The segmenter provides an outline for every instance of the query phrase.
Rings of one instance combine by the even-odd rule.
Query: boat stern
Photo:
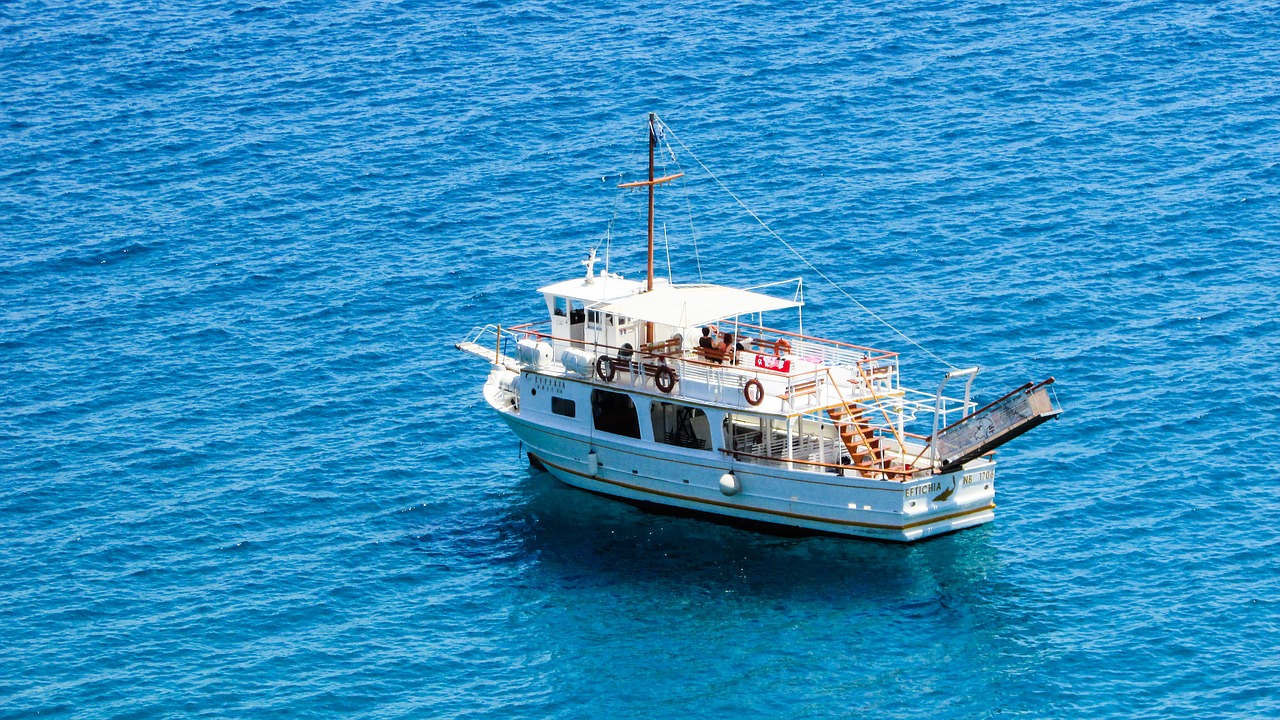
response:
[[[901,541],[911,541],[934,535],[947,533],[988,522],[994,519],[995,473],[995,461],[985,458],[968,463],[961,469],[953,472],[919,478],[905,484],[901,498],[903,523]]]

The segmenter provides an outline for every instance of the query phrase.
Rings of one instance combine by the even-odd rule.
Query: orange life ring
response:
[[[763,401],[764,391],[762,384],[756,378],[751,378],[745,384],[743,388],[744,397],[747,403],[752,406],[758,406]]]
[[[778,339],[774,345],[774,349],[775,357],[781,357],[782,354],[791,352],[791,344],[785,339]]]

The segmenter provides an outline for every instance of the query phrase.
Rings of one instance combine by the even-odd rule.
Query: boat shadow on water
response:
[[[748,524],[689,514],[654,505],[638,506],[565,486],[547,473],[531,468],[517,487],[525,501],[511,508],[508,528],[526,556],[551,579],[578,584],[679,584],[686,587],[773,597],[861,596],[903,600],[965,593],[972,587],[981,594],[1000,563],[990,527],[975,528],[912,545],[809,533],[804,535],[775,525]]]

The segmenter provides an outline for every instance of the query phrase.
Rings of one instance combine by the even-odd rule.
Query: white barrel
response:
[[[533,369],[539,369],[550,365],[552,356],[552,347],[544,341],[539,341],[532,338],[524,338],[517,343],[517,358],[519,362]]]
[[[741,483],[732,472],[722,475],[719,481],[719,486],[722,493],[727,496],[732,496],[741,492]]]
[[[501,391],[519,397],[520,376],[514,372],[506,371],[501,371],[497,373],[497,382],[498,386]]]
[[[561,355],[561,364],[569,371],[584,377],[592,377],[594,370],[595,356],[588,352],[582,350],[572,349],[565,349]]]

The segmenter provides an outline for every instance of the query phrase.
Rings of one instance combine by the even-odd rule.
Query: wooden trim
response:
[[[600,446],[615,452],[655,461],[654,455],[641,453],[625,445],[615,444],[615,441],[603,440],[595,436],[587,437],[555,431],[544,425],[539,425],[515,415],[507,414],[506,418],[543,433],[572,441],[594,446]],[[766,470],[771,469],[743,462],[744,467],[737,468],[743,472],[770,477],[778,480],[831,487],[888,492],[903,492],[902,486],[888,487],[868,486],[846,482],[827,482],[799,477],[786,477],[774,475],[767,475],[763,472],[749,469],[756,467]],[[727,467],[717,464],[706,464],[665,457],[656,460],[711,470],[721,473],[736,469],[731,466]],[[878,480],[873,478],[841,477],[846,480],[882,483],[896,481]],[[663,447],[709,453],[714,451],[665,445]]]
[[[759,330],[821,343],[851,348],[879,354],[883,357],[897,357],[899,353],[872,348],[798,333],[776,329],[765,326],[742,322],[737,322],[736,326],[750,328]],[[868,360],[881,358],[873,357]]]
[[[894,470],[855,465],[844,465],[796,459],[778,458],[770,456],[765,456],[721,448],[721,452],[728,454],[785,463],[793,463],[819,467],[862,471],[866,472],[890,474],[907,476],[908,480],[899,480],[896,482],[907,482],[918,470]]]

